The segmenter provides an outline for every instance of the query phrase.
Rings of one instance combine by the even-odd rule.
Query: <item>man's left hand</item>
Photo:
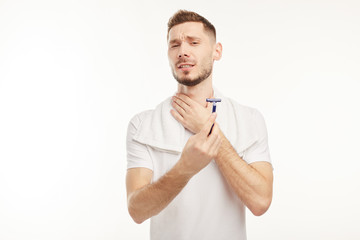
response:
[[[201,105],[184,94],[177,93],[176,95],[172,97],[172,107],[175,108],[170,111],[173,117],[183,125],[188,130],[195,134],[199,133],[208,119],[211,114],[212,105],[208,103],[206,107]]]

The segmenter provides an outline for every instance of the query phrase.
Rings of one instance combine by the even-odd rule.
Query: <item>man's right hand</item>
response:
[[[216,113],[212,113],[208,120],[203,127],[200,132],[190,137],[184,148],[179,162],[182,167],[184,172],[190,175],[194,175],[209,164],[211,160],[215,158],[218,152],[219,148],[221,144],[221,138],[219,132],[219,128],[215,122],[216,117]],[[214,126],[210,135],[209,134],[211,128],[214,123]]]
[[[128,209],[130,214],[136,223],[140,223],[162,211],[181,191],[192,177],[207,165],[213,159],[217,156],[221,143],[220,130],[215,122],[216,114],[212,114],[199,133],[190,137],[184,148],[180,159],[174,167],[156,181],[151,184],[152,171],[145,168],[138,168],[128,169],[127,176]],[[209,135],[210,130],[213,123],[214,125],[211,135]]]

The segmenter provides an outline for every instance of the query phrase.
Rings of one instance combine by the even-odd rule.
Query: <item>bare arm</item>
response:
[[[152,216],[156,215],[168,205],[179,193],[191,178],[191,176],[183,173],[180,161],[174,167],[157,181],[151,184],[150,183],[152,176],[152,172],[150,169],[142,168],[137,168],[129,169],[126,176],[128,199],[128,210],[131,216],[136,223],[141,223]]]
[[[267,162],[257,162],[249,164],[240,157],[220,130],[219,129],[222,140],[218,155],[214,158],[221,172],[229,184],[237,195],[253,214],[257,216],[261,215],[267,211],[271,203],[272,197],[273,174],[271,164]],[[196,133],[200,127],[204,124],[204,118],[209,114],[207,109],[197,103],[184,94],[179,94],[173,98],[173,105],[174,109],[171,113],[182,125],[192,132]]]
[[[197,134],[190,137],[183,150],[181,157],[175,166],[168,172],[155,182],[151,184],[152,171],[145,168],[134,168],[128,170],[126,180],[128,199],[128,209],[130,214],[136,223],[140,223],[162,211],[180,192],[186,185],[190,179],[202,169],[217,155],[221,142],[221,138],[217,127],[213,128],[212,134],[208,135],[211,127],[215,121],[216,115],[212,115],[205,124],[202,130]]]
[[[238,196],[254,215],[259,216],[265,213],[271,204],[273,179],[272,167],[270,163],[266,162],[256,162],[252,164],[247,164],[237,153],[223,134],[221,134],[222,138],[222,143],[217,156],[215,160],[221,172],[229,184]]]

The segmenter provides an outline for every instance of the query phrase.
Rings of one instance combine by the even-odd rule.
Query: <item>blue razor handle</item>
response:
[[[217,102],[221,102],[221,99],[211,98],[207,98],[206,101],[208,102],[212,102],[213,104],[212,113],[216,112],[216,104]],[[210,130],[209,135],[211,134],[214,124],[213,124]]]

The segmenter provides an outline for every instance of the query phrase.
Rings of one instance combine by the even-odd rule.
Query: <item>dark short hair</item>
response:
[[[216,30],[215,28],[207,19],[200,15],[194,12],[185,10],[179,10],[169,19],[168,24],[167,38],[169,37],[169,33],[170,29],[176,25],[187,22],[199,22],[203,23],[204,29],[212,34],[216,40]]]

